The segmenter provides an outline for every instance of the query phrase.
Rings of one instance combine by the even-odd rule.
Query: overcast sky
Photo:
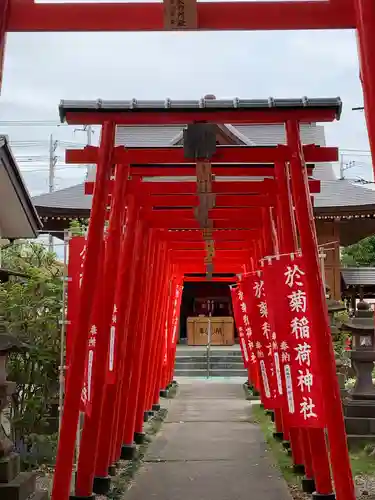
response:
[[[3,87],[0,103],[0,133],[7,133],[15,144],[16,157],[33,156],[29,163],[22,161],[21,165],[31,192],[37,194],[48,190],[47,162],[49,134],[53,133],[56,139],[85,143],[85,134],[66,127],[10,127],[2,125],[3,120],[59,120],[57,107],[60,99],[127,99],[135,97],[139,99],[178,98],[196,99],[211,92],[218,97],[265,98],[270,97],[342,97],[344,109],[341,121],[327,126],[327,143],[343,148],[369,150],[363,112],[350,110],[363,103],[358,71],[356,44],[353,32],[311,32],[144,33],[54,34],[9,34],[8,39]],[[57,187],[64,187],[83,180],[84,168],[65,167],[59,162],[57,172]],[[356,157],[354,152],[346,155],[346,160],[355,159],[360,168],[353,169],[350,175],[360,175],[368,180],[371,176],[370,158],[366,156]],[[27,146],[23,141],[45,141]],[[35,160],[36,153],[40,155],[40,166]],[[57,152],[63,160],[63,152],[60,147]]]

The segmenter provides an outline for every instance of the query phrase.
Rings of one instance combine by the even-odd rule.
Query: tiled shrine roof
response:
[[[328,163],[317,163],[314,170],[314,178],[321,180],[321,192],[315,196],[315,208],[317,212],[348,211],[356,209],[370,210],[375,207],[375,191],[365,187],[356,185],[347,180],[336,179],[332,165]],[[182,135],[183,126],[117,126],[116,145],[125,145],[129,147],[164,147],[178,143]],[[272,146],[286,142],[284,126],[277,125],[226,125],[227,132],[237,137],[242,144],[249,146]],[[53,193],[40,195],[33,198],[34,206],[76,210],[90,210],[92,197],[84,195],[84,184],[82,183],[65,189],[58,190]],[[304,144],[316,144],[321,146],[325,145],[324,127],[314,124],[301,124],[301,137]],[[88,179],[93,179],[94,171],[90,170],[88,174]],[[178,180],[189,180],[179,176]],[[235,178],[227,178],[232,181]]]

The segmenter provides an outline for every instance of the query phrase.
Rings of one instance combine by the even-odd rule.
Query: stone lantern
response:
[[[344,403],[346,429],[348,434],[348,441],[350,445],[359,444],[370,437],[375,438],[375,387],[372,380],[372,374],[374,366],[375,356],[375,338],[374,315],[369,306],[366,302],[360,301],[357,306],[357,310],[354,317],[343,323],[342,327],[351,332],[353,337],[352,348],[350,356],[356,376],[356,381],[354,387],[350,392]]]
[[[7,435],[1,423],[0,424],[0,496],[1,500],[24,500],[28,499],[32,496],[33,500],[44,500],[48,497],[48,493],[43,491],[35,493],[36,483],[36,474],[32,472],[20,472],[20,459],[19,454],[14,451],[14,444]],[[16,384],[7,380],[7,376],[6,367],[8,355],[13,352],[20,352],[28,349],[27,345],[20,341],[15,337],[6,332],[3,319],[0,315],[0,414],[8,405],[10,396],[14,393]]]

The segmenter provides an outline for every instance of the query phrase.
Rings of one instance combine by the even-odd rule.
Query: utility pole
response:
[[[87,134],[87,145],[89,145],[89,147],[92,143],[92,135],[94,132],[91,125],[85,125],[83,130],[85,130]],[[89,165],[87,166],[86,177],[88,177],[90,168],[91,166]]]
[[[94,130],[92,129],[92,125],[84,125],[83,128],[79,129],[74,129],[74,133],[79,131],[80,132],[86,132],[87,136],[87,145],[92,145],[92,135],[94,134]],[[87,165],[86,178],[87,178],[90,168],[91,165]]]
[[[352,168],[356,167],[356,163],[355,160],[352,160],[346,163],[344,163],[344,154],[341,154],[340,157],[340,180],[344,180],[345,178],[344,172],[349,169]]]
[[[92,134],[95,132],[92,129],[92,125],[86,125],[83,130],[86,130],[87,134],[87,144],[90,145],[92,144]]]
[[[343,180],[344,178],[344,156],[342,153],[340,156],[340,180]]]
[[[57,157],[55,154],[57,147],[58,142],[53,140],[53,136],[51,133],[50,137],[49,152],[49,193],[54,192],[55,188],[55,169],[57,161]],[[53,236],[49,233],[49,251],[53,252],[54,248],[53,243]]]

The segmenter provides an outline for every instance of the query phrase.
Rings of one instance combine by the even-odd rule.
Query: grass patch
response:
[[[350,456],[353,474],[354,477],[358,476],[367,475],[375,475],[375,457],[369,455],[366,449],[354,452],[350,452]]]
[[[248,382],[246,382],[243,384],[243,388],[245,393],[246,400],[260,400],[260,397],[259,393],[254,387],[250,387],[248,384]]]
[[[178,386],[177,384],[173,384],[168,390],[168,394],[167,399],[173,399],[176,395],[178,390]]]
[[[269,449],[273,455],[277,465],[288,484],[293,485],[301,485],[301,478],[293,472],[293,464],[290,456],[286,452],[281,443],[277,441],[273,438],[274,426],[267,415],[265,414],[263,409],[258,405],[254,404],[252,407],[253,422],[259,424],[264,436]]]
[[[266,442],[283,476],[288,483],[292,485],[300,484],[300,477],[294,474],[292,468],[292,462],[291,457],[288,456],[281,444],[273,438],[274,426],[270,419],[259,405],[252,405],[253,421],[254,423],[258,423],[265,437]],[[375,475],[375,456],[368,454],[374,449],[374,445],[369,449],[370,445],[362,450],[354,451],[350,451],[350,456],[353,474],[354,478],[361,476]]]

